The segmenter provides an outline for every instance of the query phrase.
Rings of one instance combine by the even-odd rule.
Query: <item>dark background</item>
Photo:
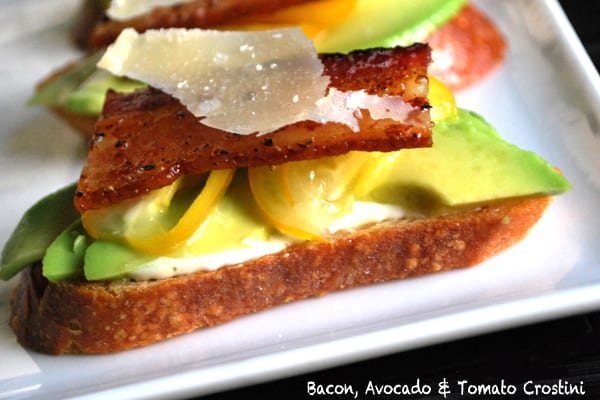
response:
[[[362,389],[370,379],[380,384],[415,383],[417,378],[433,387],[432,393],[437,393],[437,383],[445,377],[452,382],[461,379],[466,379],[473,383],[492,384],[499,383],[502,379],[521,388],[522,383],[533,379],[536,383],[556,383],[559,379],[578,385],[582,381],[586,396],[565,396],[553,395],[545,398],[552,399],[574,398],[581,399],[600,399],[600,311],[556,320],[399,353],[339,367],[211,395],[204,398],[210,400],[246,398],[252,399],[267,398],[287,399],[316,398],[350,398],[341,396],[308,396],[306,388],[308,380],[326,384],[349,383]],[[600,63],[600,0],[559,0],[597,68]],[[495,396],[486,398],[529,399],[542,397],[525,397],[520,389],[521,396]],[[455,392],[445,399],[484,398],[477,396],[463,396]],[[419,399],[443,399],[444,397],[434,394],[430,396],[414,396]],[[397,398],[410,398],[406,396],[390,396]]]

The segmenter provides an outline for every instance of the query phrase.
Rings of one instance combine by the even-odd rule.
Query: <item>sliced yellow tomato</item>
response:
[[[367,193],[383,179],[387,170],[386,165],[394,165],[389,159],[395,157],[395,153],[363,152],[355,151],[341,156],[287,163],[282,165],[250,168],[248,173],[251,190],[262,212],[275,227],[285,233],[305,240],[319,240],[327,236],[329,227],[338,219],[349,212],[356,198]]]
[[[429,102],[432,107],[430,111],[431,120],[435,122],[440,122],[447,119],[455,118],[458,114],[458,110],[453,92],[442,82],[435,77],[430,75],[429,78],[429,92],[428,96]]]
[[[96,210],[91,210],[83,214],[82,219],[84,226],[89,234],[98,239],[122,241],[134,248],[150,254],[165,254],[183,243],[192,236],[201,225],[225,193],[234,174],[234,170],[218,170],[210,173],[201,191],[184,212],[174,212],[181,217],[173,224],[173,217],[169,215],[169,209],[173,207],[174,197],[187,184],[186,177],[178,179],[174,184],[157,190],[139,199],[133,200],[104,209]]]
[[[286,7],[280,10],[266,14],[250,15],[231,20],[226,24],[218,27],[221,29],[244,30],[257,30],[274,29],[292,26],[298,26],[302,28],[306,36],[310,38],[315,38],[319,33],[328,28],[339,24],[345,20],[351,13],[356,6],[357,0],[324,0],[315,2],[316,1]]]
[[[143,237],[149,237],[168,230],[176,221],[171,218],[172,213],[168,212],[176,194],[181,192],[184,182],[184,178],[180,178],[172,184],[150,192],[134,199],[129,199],[108,207],[86,211],[82,216],[82,222],[87,232],[96,239],[118,241],[128,236]],[[185,180],[189,182],[190,178],[186,177]]]

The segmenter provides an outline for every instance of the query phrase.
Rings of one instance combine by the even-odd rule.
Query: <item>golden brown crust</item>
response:
[[[22,273],[20,283],[13,293],[11,324],[20,343],[37,351],[54,354],[75,353],[109,353],[146,345],[174,336],[221,323],[284,303],[327,294],[334,291],[430,273],[475,265],[521,240],[541,216],[550,202],[550,197],[511,201],[447,216],[421,220],[389,222],[337,236],[330,242],[304,242],[272,255],[267,255],[243,264],[228,266],[212,272],[202,272],[164,280],[147,282],[83,283],[47,283],[40,275],[40,266],[35,266]]]

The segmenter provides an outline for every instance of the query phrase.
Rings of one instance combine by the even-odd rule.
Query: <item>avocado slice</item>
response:
[[[156,258],[156,256],[151,256],[138,252],[124,244],[102,240],[98,240],[89,246],[82,263],[84,272],[86,279],[90,281],[113,280],[119,279],[125,277],[127,273],[134,270]]]
[[[7,280],[19,272],[28,265],[42,259],[48,247],[70,224],[79,219],[79,214],[72,203],[77,184],[72,184],[45,197],[32,206],[23,216],[3,248],[0,258],[0,279]]]
[[[420,212],[433,213],[452,207],[477,204],[502,199],[541,195],[555,195],[568,191],[571,187],[566,178],[544,159],[532,152],[524,150],[504,140],[492,126],[476,113],[460,109],[457,117],[437,124],[433,129],[433,144],[431,148],[414,149],[400,152],[387,178],[369,196],[372,200],[401,205]]]
[[[363,49],[373,47],[391,47],[399,45],[407,46],[415,42],[424,41],[429,35],[455,15],[468,2],[464,0],[359,0],[353,13],[342,23],[318,35],[314,40],[316,48],[321,52],[348,52],[355,49]],[[378,4],[374,8],[373,4]]]
[[[52,107],[63,107],[67,110],[75,113],[93,115],[97,115],[102,111],[106,90],[111,89],[121,92],[130,92],[147,85],[140,82],[114,76],[105,71],[97,69],[96,65],[104,51],[97,51],[75,62],[67,67],[38,88],[28,102],[29,105],[40,105]]]
[[[146,86],[145,84],[129,79],[115,76],[103,70],[97,70],[75,90],[66,97],[64,101],[64,107],[68,110],[76,113],[98,115],[102,110],[106,92],[110,89],[123,93],[127,93]]]
[[[87,234],[80,220],[77,220],[60,234],[49,246],[42,261],[43,269],[43,274],[49,281],[56,282],[64,280],[85,278],[90,281],[101,280],[114,280],[124,277],[126,273],[137,268],[141,265],[150,261],[156,257],[137,252],[124,244],[100,240],[96,241]]]
[[[54,282],[68,279],[72,279],[82,277],[82,268],[84,257],[88,247],[93,239],[86,234],[80,219],[78,219],[57,237],[54,241],[48,248],[42,261],[43,269],[43,275],[49,280]]]
[[[104,52],[95,52],[77,61],[58,72],[56,76],[50,78],[39,86],[33,96],[29,99],[28,104],[31,105],[56,106],[62,106],[68,97],[97,71],[96,65]]]

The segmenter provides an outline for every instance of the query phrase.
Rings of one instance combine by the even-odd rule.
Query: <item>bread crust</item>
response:
[[[174,336],[222,323],[281,304],[324,295],[330,292],[431,273],[476,265],[521,240],[539,219],[550,202],[550,196],[510,201],[434,218],[385,222],[355,231],[338,234],[329,241],[308,241],[293,246],[283,251],[240,264],[224,267],[215,271],[201,272],[157,281],[96,283],[84,282],[49,283],[41,275],[41,265],[33,265],[23,272],[11,300],[11,325],[20,343],[36,351],[53,354],[80,353],[110,353],[147,345]]]

